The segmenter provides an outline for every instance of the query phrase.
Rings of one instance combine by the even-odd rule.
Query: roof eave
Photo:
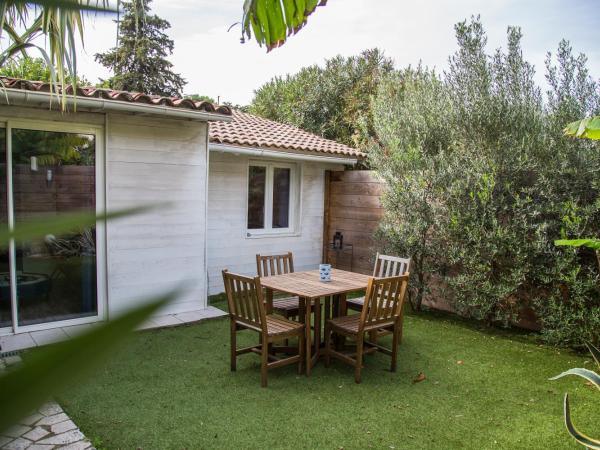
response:
[[[94,112],[123,112],[166,117],[202,121],[231,121],[233,117],[221,114],[162,105],[153,105],[141,103],[133,103],[117,100],[111,100],[67,95],[65,99],[66,105]],[[11,105],[11,103],[22,105],[42,107],[51,107],[53,102],[58,103],[56,94],[18,89],[4,88],[0,90],[0,104]]]
[[[353,165],[357,164],[359,158],[347,155],[346,156],[340,155],[339,156],[323,154],[317,154],[295,153],[283,150],[275,150],[272,148],[266,148],[247,146],[232,145],[228,144],[213,142],[209,142],[209,150],[222,153],[241,154],[259,157],[303,161],[309,161],[325,163]]]

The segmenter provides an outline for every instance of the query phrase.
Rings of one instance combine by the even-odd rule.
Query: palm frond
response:
[[[102,0],[99,0],[95,2],[76,0],[5,0],[7,6],[33,7],[46,8],[59,8],[65,10],[95,12],[115,12],[118,10],[114,7],[110,6],[110,2]]]
[[[8,37],[9,44],[4,50],[0,51],[0,65],[3,65],[18,53],[26,54],[29,50],[37,50],[50,69],[51,79],[54,86],[65,85],[66,79],[71,78],[71,83],[75,88],[77,80],[77,34],[83,47],[83,39],[84,23],[83,16],[84,12],[107,13],[113,13],[117,10],[111,6],[109,0],[36,0],[32,1],[18,0],[5,0],[0,7],[0,38],[3,33]],[[46,38],[46,48],[36,45],[35,41],[42,36]],[[20,35],[15,32],[20,28],[25,28],[24,32]],[[61,101],[65,99],[67,91],[63,89]],[[66,103],[62,101],[63,108]]]

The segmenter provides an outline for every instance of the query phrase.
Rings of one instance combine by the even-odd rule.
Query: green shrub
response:
[[[600,153],[593,143],[562,137],[565,124],[599,110],[598,86],[589,77],[584,56],[574,57],[567,41],[560,42],[555,65],[549,53],[546,68],[549,90],[545,97],[535,82],[533,66],[524,59],[520,44],[522,36],[520,29],[508,27],[507,50],[486,54],[486,36],[479,18],[455,26],[459,46],[442,78],[421,67],[396,74],[381,83],[373,103],[374,138],[368,161],[388,183],[389,191],[383,200],[386,213],[379,234],[383,247],[413,258],[413,284],[417,294],[413,303],[417,307],[431,283],[431,274],[443,277],[448,287],[447,297],[461,314],[494,323],[511,324],[518,320],[524,307],[533,309],[542,327],[542,336],[548,343],[577,346],[585,340],[597,342],[600,316],[599,276],[592,250],[556,248],[554,239],[600,235]]]

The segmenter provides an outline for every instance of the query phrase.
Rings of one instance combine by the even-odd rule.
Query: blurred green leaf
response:
[[[568,431],[575,440],[589,449],[600,450],[600,441],[594,439],[584,434],[577,429],[572,422],[571,418],[569,401],[568,394],[565,394],[564,403],[564,413],[565,425]]]
[[[11,231],[5,223],[0,229],[0,248],[7,248],[11,239],[19,240],[29,240],[37,238],[41,238],[49,234],[58,234],[70,231],[76,228],[83,228],[93,226],[98,222],[115,219],[146,212],[157,207],[157,205],[144,206],[120,210],[114,212],[104,213],[97,215],[93,213],[78,213],[62,214],[59,216],[39,216],[32,222],[17,225]]]
[[[561,246],[586,247],[598,250],[600,250],[600,239],[573,239],[571,240],[555,240],[554,245]]]
[[[564,130],[564,134],[568,136],[580,138],[585,138],[595,140],[600,140],[600,116],[593,116],[577,121],[568,124]]]
[[[22,365],[0,376],[0,430],[5,430],[23,417],[29,414],[53,396],[90,375],[109,357],[133,330],[156,311],[178,295],[178,290],[165,295],[151,299],[143,306],[78,337],[34,351],[27,357]]]

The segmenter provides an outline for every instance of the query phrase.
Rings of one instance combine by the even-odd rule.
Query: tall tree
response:
[[[118,46],[113,48],[107,52],[95,55],[95,59],[103,65],[113,71],[114,76],[104,81],[103,85],[114,89],[166,96],[181,96],[183,87],[186,83],[183,78],[172,70],[173,66],[166,58],[172,54],[174,47],[174,43],[164,31],[170,28],[169,22],[155,15],[149,14],[151,0],[134,0],[122,2],[124,14],[118,28],[119,38]]]
[[[383,76],[393,71],[393,62],[383,54],[381,50],[374,48],[348,58],[340,56],[327,60],[324,67],[315,65],[304,68],[299,72],[284,78],[276,77],[256,90],[250,109],[252,113],[274,120],[284,122],[351,146],[363,147],[369,137],[374,135],[370,99],[374,95]]]

